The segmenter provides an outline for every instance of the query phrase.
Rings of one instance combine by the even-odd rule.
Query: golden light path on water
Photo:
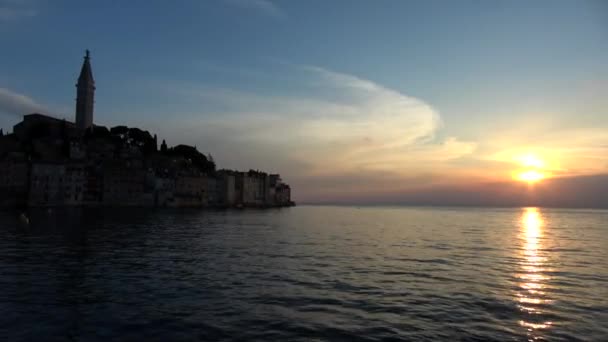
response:
[[[521,264],[521,269],[519,291],[516,298],[519,308],[531,317],[542,314],[542,308],[551,301],[546,296],[545,283],[548,279],[545,274],[545,266],[546,258],[541,253],[544,221],[538,208],[525,208],[521,218],[520,232],[523,243],[522,250],[523,256]],[[526,328],[531,341],[539,338],[539,330],[550,328],[553,323],[549,321],[545,321],[533,319],[531,320],[521,320],[520,325]]]

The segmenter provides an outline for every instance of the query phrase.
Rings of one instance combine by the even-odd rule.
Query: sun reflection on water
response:
[[[543,308],[551,302],[546,296],[545,284],[549,277],[545,275],[546,267],[546,258],[542,253],[542,247],[543,229],[544,221],[538,208],[526,208],[522,214],[520,231],[523,243],[521,268],[519,290],[516,295],[516,299],[518,306],[525,314],[526,320],[520,320],[520,325],[527,329],[530,340],[535,340],[539,338],[539,330],[550,328],[553,323],[549,321],[542,321]],[[539,315],[537,320],[534,316]]]

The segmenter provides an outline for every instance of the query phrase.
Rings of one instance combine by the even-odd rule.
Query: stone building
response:
[[[175,188],[173,200],[170,204],[170,206],[179,207],[200,207],[207,206],[208,202],[208,185],[207,176],[191,174],[192,175],[178,175],[175,181]]]
[[[176,183],[174,178],[170,176],[166,175],[157,175],[154,179],[154,205],[157,207],[166,207],[174,204],[174,195]]]
[[[64,204],[65,190],[64,182],[65,178],[65,166],[63,163],[49,162],[36,162],[31,164],[29,194],[27,203],[31,206],[58,206]]]
[[[36,139],[39,137],[56,137],[54,138],[70,137],[74,136],[76,132],[74,124],[68,121],[37,113],[23,115],[23,120],[15,125],[13,127],[13,132],[20,141],[26,141]]]
[[[65,205],[72,206],[79,206],[83,204],[85,187],[87,178],[85,165],[81,163],[67,163],[65,166],[65,175],[63,183],[64,191],[63,195],[64,195],[63,201]]]
[[[237,204],[236,187],[236,183],[237,173],[233,171],[227,170],[221,170],[217,172],[216,190],[218,201],[218,205],[225,207],[232,207]]]
[[[219,205],[219,196],[220,198],[218,191],[218,180],[216,177],[212,176],[208,176],[207,179],[207,205],[210,206],[215,206]]]
[[[291,205],[291,190],[289,185],[285,184],[280,184],[276,189],[276,193],[275,197],[276,205],[283,206]]]
[[[276,189],[282,182],[281,178],[279,174],[270,174],[268,177],[268,181],[265,200],[266,205],[272,206],[276,205]]]
[[[7,155],[0,163],[0,186],[0,206],[13,206],[25,204],[27,202],[28,186],[29,182],[28,173],[29,170],[28,163],[23,153],[13,152]]]
[[[152,194],[146,196],[145,189],[146,172],[140,161],[112,160],[104,162],[103,169],[103,205],[108,206],[144,206],[151,205],[146,202],[153,202]]]
[[[246,205],[255,206],[260,206],[265,204],[266,200],[267,174],[262,172],[250,170],[249,172],[243,174],[243,181],[242,204]]]

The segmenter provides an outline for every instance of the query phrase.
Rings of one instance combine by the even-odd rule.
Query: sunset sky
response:
[[[220,167],[278,172],[291,184],[296,202],[389,201],[451,189],[473,188],[493,198],[498,184],[512,184],[511,191],[531,186],[517,179],[525,172],[536,172],[546,178],[539,183],[597,175],[593,188],[605,187],[608,171],[608,1],[287,1],[255,0],[177,1],[143,0],[106,1],[38,0],[0,0],[0,126],[6,133],[26,113],[38,111],[73,120],[76,81],[85,48],[91,49],[93,70],[97,86],[95,124],[111,126],[122,124],[144,128],[167,140],[168,145],[191,144],[203,152],[212,154]]]

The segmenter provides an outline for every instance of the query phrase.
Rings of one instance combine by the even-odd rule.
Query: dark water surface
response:
[[[0,341],[105,340],[163,341],[186,340],[374,341],[389,340],[493,340],[608,341],[608,210],[507,209],[303,207],[276,210],[256,211],[160,211],[130,210],[32,214],[30,227],[20,227],[15,213],[0,213]]]

